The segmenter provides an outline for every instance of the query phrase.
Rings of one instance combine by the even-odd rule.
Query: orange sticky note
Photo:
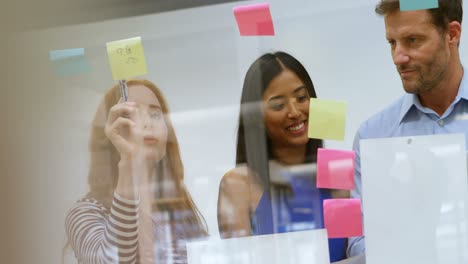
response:
[[[323,201],[324,215],[324,225],[327,230],[329,238],[343,238],[359,236],[363,236],[363,229],[362,218],[361,203],[360,199],[327,199]]]
[[[350,190],[354,190],[354,173],[355,155],[354,151],[344,150],[339,150],[319,148],[317,154],[317,188],[324,188],[335,189]]]
[[[260,3],[256,4],[234,7],[233,11],[238,25],[241,36],[272,36],[275,34],[274,29],[272,18],[270,11],[269,4],[267,3]]]

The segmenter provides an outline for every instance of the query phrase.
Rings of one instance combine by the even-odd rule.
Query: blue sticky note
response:
[[[56,73],[61,76],[70,76],[90,72],[90,66],[85,56],[84,48],[78,48],[76,49],[54,50],[49,52],[49,58]]]
[[[50,51],[49,56],[50,60],[55,61],[53,60],[66,59],[77,56],[84,56],[84,48],[75,48],[77,49],[72,49],[56,50]]]
[[[439,7],[438,2],[438,0],[400,0],[400,10],[402,11],[406,11],[421,10],[437,8]]]

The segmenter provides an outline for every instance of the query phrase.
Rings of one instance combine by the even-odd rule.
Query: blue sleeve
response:
[[[353,149],[356,155],[355,158],[355,173],[354,177],[355,183],[355,188],[351,193],[351,197],[354,198],[361,199],[362,203],[362,194],[361,175],[360,152],[360,148],[359,144],[362,137],[361,135],[362,131],[361,131],[363,127],[361,127],[356,134],[353,145]],[[365,253],[365,241],[364,236],[360,237],[352,237],[348,239],[347,257],[351,257],[363,254]]]

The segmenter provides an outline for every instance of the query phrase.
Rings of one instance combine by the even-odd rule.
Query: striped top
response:
[[[65,220],[66,230],[71,246],[79,263],[89,264],[112,263],[138,263],[138,233],[140,201],[136,201],[125,199],[114,192],[111,208],[107,208],[94,198],[84,198],[75,203],[68,213]],[[197,230],[197,226],[184,226],[184,220],[191,215],[191,211],[183,211],[171,212],[164,211],[152,213],[153,226],[155,263],[162,264],[187,264],[186,244],[188,237],[187,230]]]
[[[74,204],[68,213],[65,221],[66,231],[72,248],[79,263],[99,264],[102,263],[136,263],[137,257],[138,231],[138,219],[139,201],[128,200],[120,196],[115,192],[110,210],[94,199],[90,198],[84,198]]]

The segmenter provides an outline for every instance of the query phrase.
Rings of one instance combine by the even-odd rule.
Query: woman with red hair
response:
[[[148,80],[128,80],[129,97],[127,102],[121,102],[118,84],[109,90],[101,103],[93,121],[90,141],[91,163],[88,179],[89,193],[71,208],[66,217],[66,230],[69,242],[79,263],[187,263],[185,241],[207,237],[206,223],[191,198],[183,183],[183,169],[177,139],[169,117],[168,106],[160,90]]]

